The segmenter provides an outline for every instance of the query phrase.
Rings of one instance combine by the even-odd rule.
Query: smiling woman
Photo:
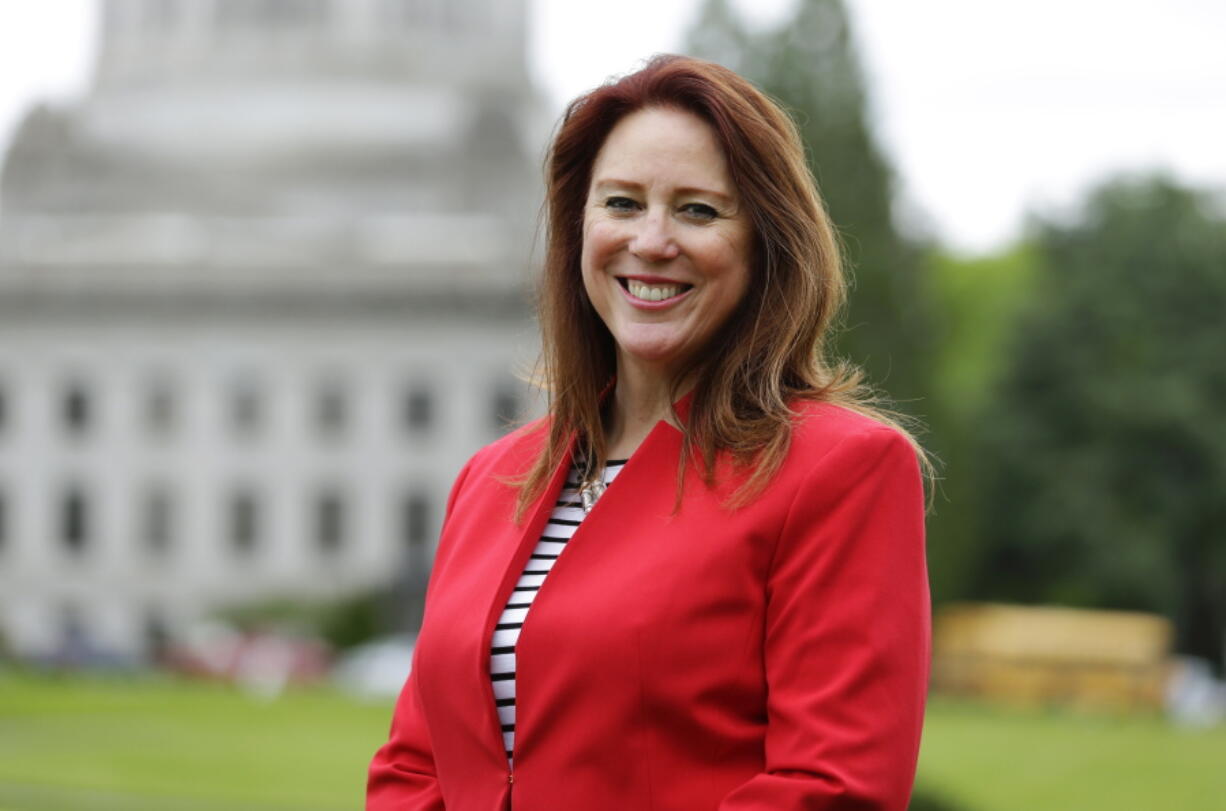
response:
[[[854,369],[825,361],[825,337],[845,294],[837,247],[792,121],[746,80],[715,64],[665,55],[572,103],[553,144],[548,165],[549,236],[540,302],[549,415],[478,452],[460,474],[450,496],[412,671],[397,706],[389,741],[373,758],[368,789],[368,809],[580,808],[585,809],[905,809],[916,764],[927,679],[929,622],[923,534],[923,495],[918,450],[908,435],[868,405]]]
[[[652,106],[627,116],[612,129],[597,157],[584,215],[582,272],[585,290],[593,306],[615,340],[619,378],[670,381],[683,363],[706,346],[744,296],[750,277],[751,228],[736,199],[721,149],[710,127],[695,115],[675,109]],[[612,456],[629,455],[633,447],[619,447],[615,440],[608,451]]]

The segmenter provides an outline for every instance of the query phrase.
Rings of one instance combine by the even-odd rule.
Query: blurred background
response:
[[[1226,799],[1226,222],[1226,6],[1210,0],[897,4],[880,0],[626,0],[609,8],[546,0],[57,0],[0,9],[0,809],[340,809],[360,804],[364,765],[385,735],[392,698],[405,674],[448,486],[470,453],[542,407],[523,381],[537,354],[531,299],[545,145],[567,100],[663,50],[713,58],[751,78],[794,112],[852,267],[856,284],[839,346],[919,424],[940,468],[928,530],[936,622],[933,691],[914,810],[1223,808]]]

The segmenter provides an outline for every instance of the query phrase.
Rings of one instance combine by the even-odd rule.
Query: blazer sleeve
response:
[[[814,465],[804,480],[787,515],[768,575],[764,662],[768,696],[764,770],[736,788],[718,806],[724,811],[841,810],[904,811],[908,804],[916,769],[929,671],[930,607],[924,548],[924,494],[916,456],[908,440],[890,428],[874,428],[843,439]]]
[[[377,751],[369,768],[366,799],[366,811],[441,811],[445,808],[435,771],[429,733],[421,709],[421,700],[415,677],[410,672],[396,705],[388,741]]]
[[[417,657],[415,652],[412,668],[395,706],[388,742],[378,749],[369,767],[366,798],[366,811],[441,811],[445,808],[435,769],[429,731],[422,708],[420,691],[415,677]],[[471,466],[471,460],[458,475],[448,497],[444,525],[451,514],[458,494]]]

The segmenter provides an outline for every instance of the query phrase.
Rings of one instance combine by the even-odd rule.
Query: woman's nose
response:
[[[635,233],[629,246],[632,253],[644,261],[653,262],[667,261],[677,256],[680,250],[671,231],[671,226],[666,214],[661,211],[650,212],[637,221]]]

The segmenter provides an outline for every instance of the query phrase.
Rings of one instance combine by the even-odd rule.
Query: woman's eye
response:
[[[629,212],[634,211],[637,207],[637,203],[631,198],[617,196],[613,196],[606,199],[605,204],[606,208],[616,212]]]
[[[711,206],[703,203],[690,203],[682,207],[683,212],[695,218],[705,220],[713,220],[718,216],[718,212]]]

